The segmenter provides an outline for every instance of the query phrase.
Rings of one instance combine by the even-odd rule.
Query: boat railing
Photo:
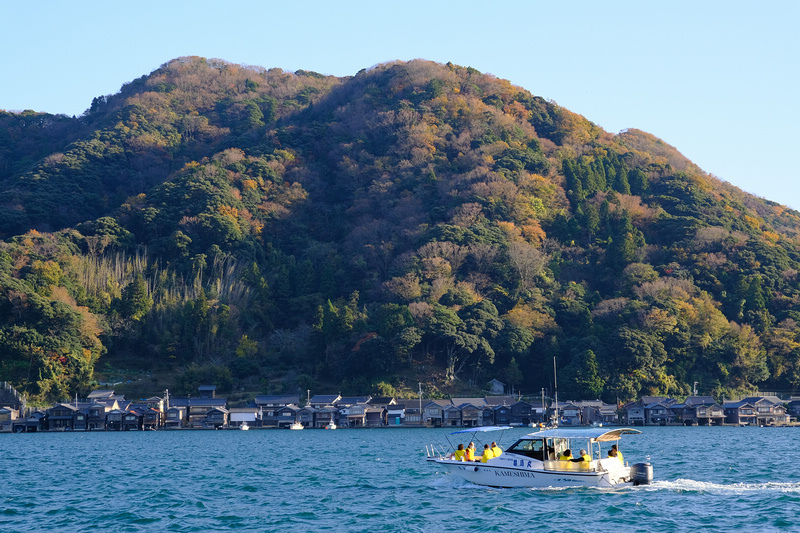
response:
[[[588,462],[577,462],[553,460],[547,460],[543,462],[544,464],[544,470],[556,471],[579,472],[595,471],[596,461]]]
[[[438,451],[433,443],[429,445],[425,445],[426,453],[427,458],[436,458],[443,459],[447,454],[444,449],[440,447]]]

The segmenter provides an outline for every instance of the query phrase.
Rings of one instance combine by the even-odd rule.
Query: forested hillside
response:
[[[0,375],[37,401],[52,401],[84,394],[94,386],[95,373],[133,364],[171,377],[152,386],[190,394],[200,382],[213,382],[223,391],[295,392],[309,388],[359,393],[414,391],[422,380],[428,395],[479,389],[495,377],[521,391],[533,393],[552,387],[555,356],[560,393],[568,398],[630,399],[642,394],[685,395],[696,381],[702,393],[722,395],[761,389],[796,391],[800,381],[800,235],[800,213],[743,192],[707,174],[655,136],[633,129],[614,135],[550,101],[473,68],[419,61],[386,63],[342,78],[188,57],[177,59],[122,87],[118,94],[98,97],[81,117],[0,111],[0,329]]]

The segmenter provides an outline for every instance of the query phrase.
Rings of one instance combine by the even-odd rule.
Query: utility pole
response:
[[[422,402],[422,393],[421,382],[418,383],[419,387],[419,401],[420,421],[420,425],[424,424],[423,423]]]
[[[698,382],[696,381],[694,381],[693,388],[693,396],[697,396],[697,386]]]

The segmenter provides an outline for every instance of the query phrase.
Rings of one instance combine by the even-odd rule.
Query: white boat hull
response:
[[[518,487],[547,488],[589,487],[606,488],[632,485],[630,478],[630,468],[621,466],[607,470],[600,468],[593,462],[593,470],[574,467],[574,471],[559,470],[548,468],[540,461],[532,461],[521,456],[505,455],[490,460],[486,463],[457,461],[443,458],[429,458],[430,461],[446,468],[449,473],[456,475],[471,483],[487,486],[510,488]]]

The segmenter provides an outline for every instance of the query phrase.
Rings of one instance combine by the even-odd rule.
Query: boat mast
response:
[[[554,374],[554,378],[555,400],[555,420],[556,426],[558,423],[558,401],[557,384],[556,361],[555,355],[553,358]]]

